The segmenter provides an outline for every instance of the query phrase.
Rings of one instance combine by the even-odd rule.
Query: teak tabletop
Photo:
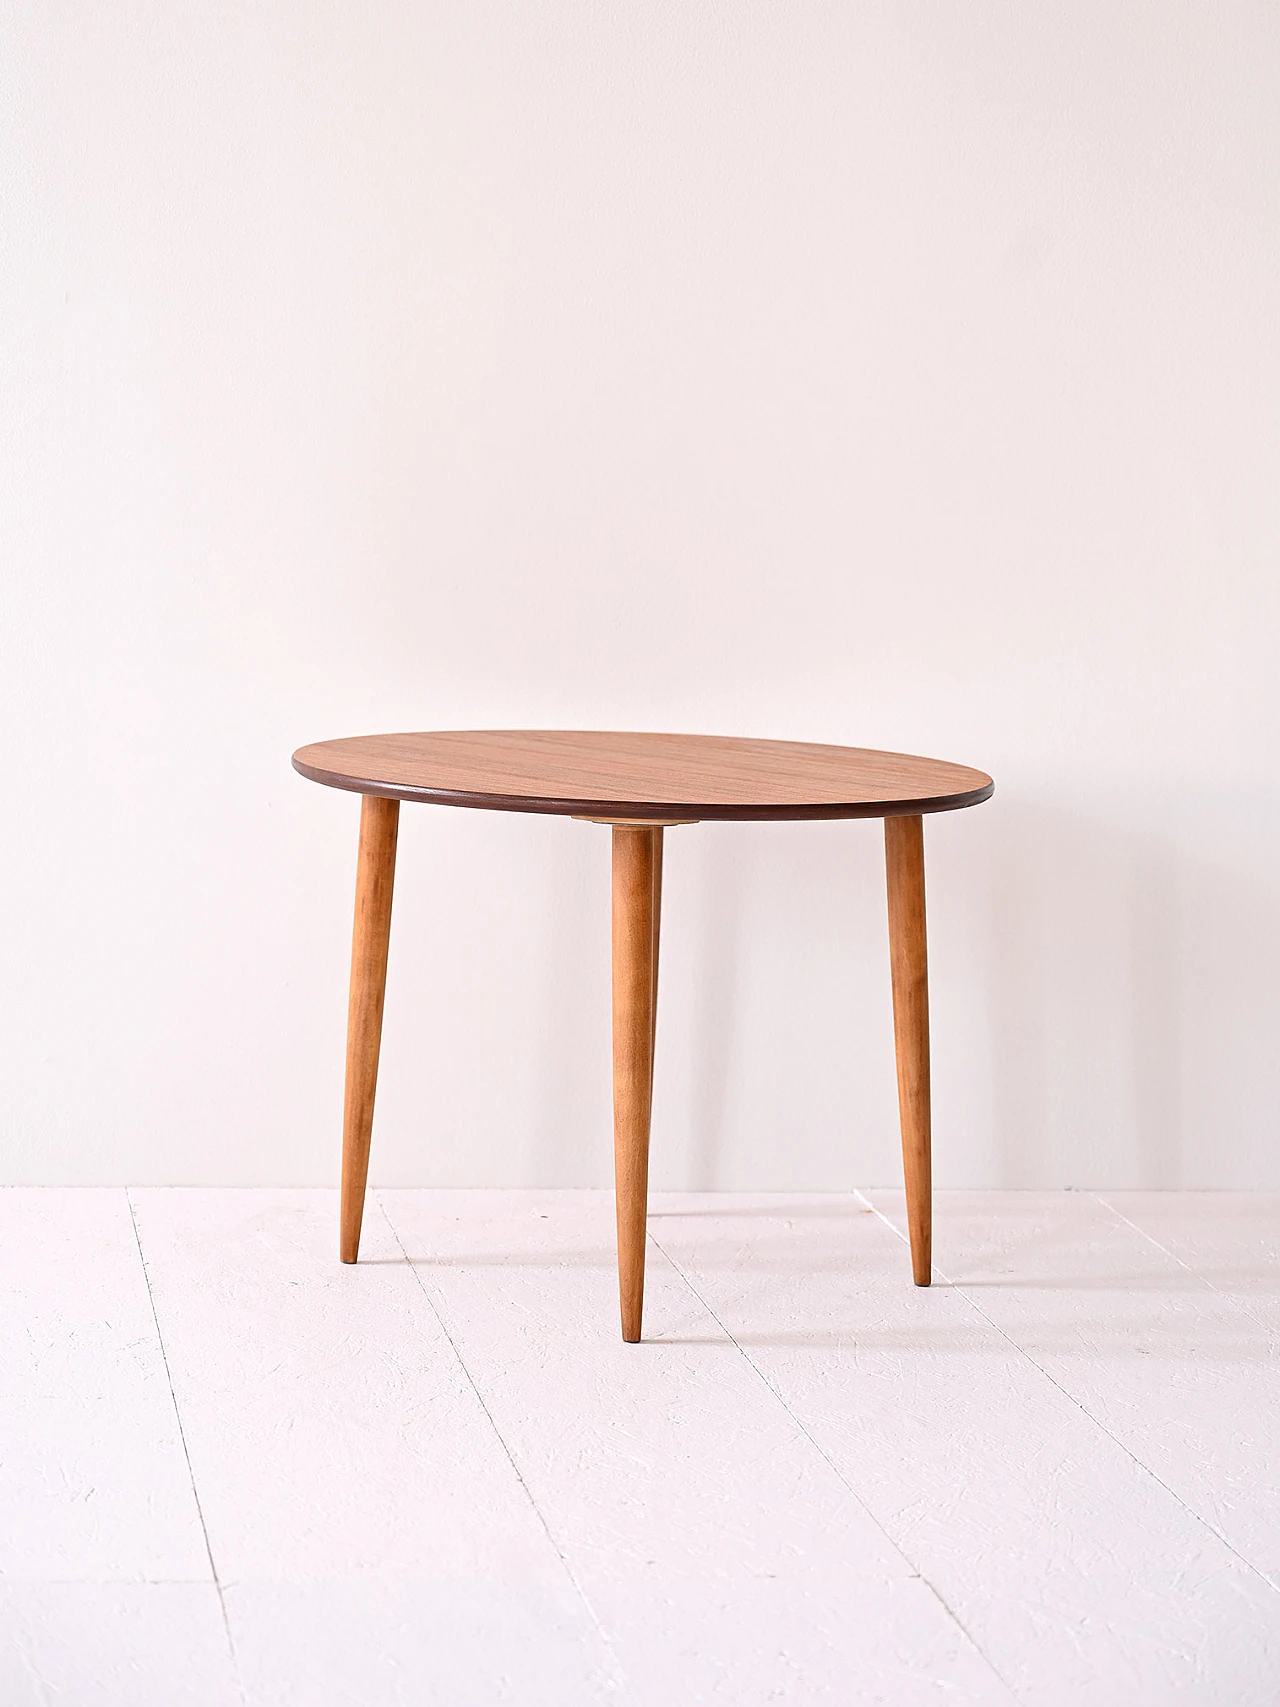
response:
[[[995,784],[981,771],[947,762],[876,750],[806,743],[676,734],[525,730],[387,734],[331,740],[301,748],[292,756],[295,769],[312,780],[362,795],[349,1008],[343,1150],[340,1255],[348,1263],[357,1258],[367,1177],[380,1043],[400,801],[567,816],[613,825],[613,1031],[615,1162],[622,1338],[638,1342],[641,1332],[664,827],[714,820],[761,821],[877,817],[885,822],[891,972],[900,1112],[913,1274],[916,1284],[929,1285],[931,1266],[930,1084],[922,815],[975,805],[991,797]]]
[[[317,743],[294,753],[294,768],[312,780],[354,792],[439,804],[562,815],[637,818],[760,820],[866,817],[932,812],[974,805],[990,796],[994,785],[986,774],[958,765],[889,752],[806,743],[708,736],[562,731],[450,731],[357,737]]]

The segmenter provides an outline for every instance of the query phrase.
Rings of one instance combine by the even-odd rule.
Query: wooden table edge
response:
[[[765,822],[875,818],[922,815],[962,809],[985,802],[994,795],[995,781],[989,778],[985,786],[952,795],[868,802],[790,804],[773,806],[659,801],[632,801],[505,795],[381,783],[302,763],[295,752],[291,764],[300,775],[322,785],[357,794],[452,807],[600,819],[606,822],[661,819],[668,823],[707,821]]]

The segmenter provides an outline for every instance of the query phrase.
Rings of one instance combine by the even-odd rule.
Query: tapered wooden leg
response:
[[[907,1211],[914,1284],[927,1287],[931,1276],[931,1155],[930,1066],[923,831],[921,816],[885,818],[886,867],[896,1058]]]
[[[655,835],[651,827],[616,824],[613,829],[613,1052],[616,1207],[622,1338],[630,1343],[640,1340],[643,1302],[656,974]]]
[[[652,963],[651,1034],[651,1054],[650,1083],[652,1096],[653,1064],[656,1057],[656,1029],[663,863],[664,839],[664,829],[661,825],[652,827],[653,855]]]
[[[362,797],[348,1019],[340,1221],[340,1257],[347,1264],[357,1260],[367,1179],[382,1025],[400,801],[367,795]]]

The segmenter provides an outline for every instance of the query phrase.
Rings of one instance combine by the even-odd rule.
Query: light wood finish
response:
[[[652,961],[651,1027],[651,1062],[650,1081],[652,1098],[653,1065],[656,1058],[656,1034],[663,865],[664,845],[664,826],[653,826],[650,831],[653,846]]]
[[[340,1257],[345,1263],[357,1261],[367,1180],[383,1014],[399,816],[399,801],[368,795],[362,800],[349,1000],[340,1217]]]
[[[990,777],[969,767],[883,751],[806,743],[675,734],[538,730],[530,731],[458,731],[377,735],[322,742],[298,750],[294,767],[314,781],[356,792],[457,806],[630,820],[766,820],[887,816],[947,810],[979,803],[993,791]]]
[[[661,831],[618,824],[613,829],[612,949],[615,1176],[619,1286],[623,1340],[636,1343],[641,1337],[645,1257],[658,926],[656,905],[655,842]]]
[[[772,820],[877,817],[884,818],[897,1074],[912,1266],[917,1285],[929,1285],[931,1262],[930,1067],[922,816],[984,802],[995,788],[986,773],[941,761],[875,750],[805,743],[669,734],[532,730],[388,734],[322,742],[297,750],[292,763],[304,777],[363,795],[349,1018],[341,1216],[342,1260],[356,1260],[366,1183],[380,1041],[399,801],[570,816],[613,826],[613,1029],[615,1145],[619,1275],[623,1338],[640,1338],[644,1281],[648,1164],[655,1054],[664,828],[710,820]]]
[[[931,1144],[930,1065],[923,824],[920,816],[885,818],[886,869],[896,1060],[909,1237],[914,1281],[919,1287],[931,1284]]]

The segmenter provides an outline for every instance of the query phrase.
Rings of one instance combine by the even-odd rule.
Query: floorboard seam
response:
[[[15,1645],[23,1671],[38,1693],[42,1707],[56,1707],[55,1699],[50,1692],[32,1654],[28,1650],[26,1642],[18,1639]]]
[[[1250,1321],[1270,1334],[1271,1328],[1268,1322],[1254,1313],[1247,1304],[1236,1295],[1225,1292],[1153,1235],[1124,1213],[1100,1193],[1091,1193],[1094,1200],[1169,1258],[1206,1288],[1222,1299],[1230,1307],[1238,1311]]]
[[[775,1399],[867,1516],[909,1567],[913,1576],[923,1583],[945,1613],[988,1666],[996,1679],[1016,1703],[1019,1699],[1013,1688],[938,1588],[868,1506],[840,1466],[824,1448],[751,1356],[728,1328],[679,1263],[662,1245],[653,1232],[648,1232],[649,1239],[684,1282],[698,1302],[708,1313],[751,1370]]]
[[[1137,1467],[1170,1496],[1179,1507],[1216,1539],[1243,1565],[1274,1592],[1280,1593],[1280,1584],[1238,1550],[1223,1533],[1193,1508],[1153,1469],[1148,1465],[1074,1394],[1056,1378],[973,1298],[961,1283],[957,1283],[935,1264],[933,1270],[956,1295],[960,1297],[1016,1351],[1128,1457]],[[908,1243],[907,1236],[859,1191],[863,1200],[901,1242]]]
[[[197,1485],[158,1314],[130,1187],[125,1187],[125,1194],[164,1369],[194,1500],[220,1610],[237,1689],[243,1704],[247,1698],[232,1635],[223,1587],[217,1569]]]
[[[634,1700],[629,1681],[607,1633],[536,1500],[472,1373],[436,1302],[407,1252],[379,1191],[375,1195],[381,1213],[403,1258],[450,1346],[460,1368],[515,1475],[517,1481],[599,1638],[614,1668],[614,1680],[626,1700]]]

